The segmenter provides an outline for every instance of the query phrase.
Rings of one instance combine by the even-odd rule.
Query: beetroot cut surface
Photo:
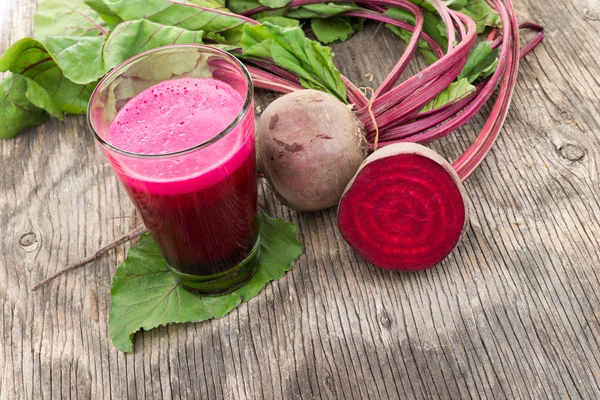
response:
[[[338,210],[338,226],[346,242],[368,262],[385,269],[404,271],[420,270],[434,266],[451,253],[456,246],[466,226],[467,210],[461,182],[449,163],[430,149],[416,144],[403,143],[385,147],[372,154],[363,164],[341,198]]]

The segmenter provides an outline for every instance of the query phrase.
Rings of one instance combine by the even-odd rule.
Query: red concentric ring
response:
[[[367,160],[341,199],[338,211],[338,224],[345,241],[370,263],[385,269],[408,271],[424,269],[437,264],[450,254],[457,244],[465,226],[467,211],[459,180],[447,167],[425,155],[413,152],[396,154],[372,160]]]

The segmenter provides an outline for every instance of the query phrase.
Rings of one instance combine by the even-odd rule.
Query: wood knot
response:
[[[600,15],[588,9],[584,9],[583,19],[591,21],[600,21]]]
[[[574,162],[580,161],[584,159],[585,155],[584,149],[577,145],[571,144],[567,144],[565,145],[561,145],[558,149],[558,153],[560,157],[569,161]]]
[[[36,234],[33,232],[27,232],[21,236],[19,240],[19,244],[25,251],[29,252],[33,251],[37,248],[37,244],[38,242]]]
[[[379,321],[382,326],[386,328],[388,328],[391,324],[391,319],[388,313],[384,310],[382,312],[379,317]]]
[[[334,377],[328,376],[325,379],[325,384],[329,390],[335,394],[336,394],[335,382],[333,378]]]

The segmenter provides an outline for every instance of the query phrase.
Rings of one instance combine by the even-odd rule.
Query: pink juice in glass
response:
[[[192,153],[150,160],[139,158],[120,162],[116,156],[105,150],[106,155],[136,205],[145,223],[172,269],[183,274],[199,276],[209,276],[223,273],[245,260],[257,244],[258,234],[256,181],[252,105],[245,115],[241,114],[245,100],[230,84],[211,78],[183,78],[174,80],[166,80],[139,93],[122,107],[110,125],[107,140],[112,146],[127,152],[144,155],[155,155],[172,153],[189,149],[212,138],[214,142]],[[225,130],[241,115],[243,119],[221,137],[215,138]]]

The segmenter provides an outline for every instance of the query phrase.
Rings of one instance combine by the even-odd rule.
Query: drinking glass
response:
[[[256,270],[260,254],[254,140],[253,87],[248,71],[236,58],[221,50],[205,45],[171,45],[154,49],[135,56],[113,69],[99,84],[93,93],[88,108],[88,121],[97,142],[140,214],[171,270],[185,287],[202,294],[217,294],[232,291],[250,279]],[[121,109],[136,95],[161,82],[182,78],[211,78],[226,83],[240,95],[244,101],[242,109],[226,128],[207,140],[200,140],[189,148],[164,154],[139,154],[124,150],[111,143],[109,133],[111,124]],[[218,113],[218,103],[213,107]],[[151,128],[146,134],[152,136]]]

